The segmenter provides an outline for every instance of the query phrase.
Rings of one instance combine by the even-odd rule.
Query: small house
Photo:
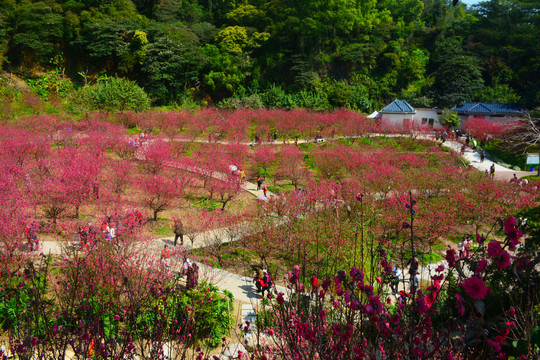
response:
[[[526,112],[525,108],[519,105],[511,104],[490,103],[476,102],[465,102],[463,105],[454,107],[452,110],[457,113],[461,120],[474,119],[486,119],[492,121],[503,121],[520,117]]]
[[[402,127],[408,127],[412,125],[414,116],[416,112],[412,106],[408,104],[406,100],[400,100],[396,99],[379,111],[380,116],[383,120],[389,126],[401,128]]]
[[[421,108],[415,109],[406,101],[396,99],[379,111],[379,116],[382,118],[386,125],[396,128],[407,128],[413,126],[417,127],[426,126],[430,126],[434,128],[437,128],[441,127],[438,118],[438,109]]]

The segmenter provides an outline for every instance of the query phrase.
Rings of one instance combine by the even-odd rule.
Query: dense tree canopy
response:
[[[5,70],[27,75],[44,70],[59,70],[81,84],[98,79],[101,75],[125,77],[141,86],[156,105],[181,104],[189,96],[191,100],[245,106],[332,108],[345,107],[366,111],[376,109],[396,97],[406,99],[414,106],[454,106],[466,101],[494,101],[520,103],[531,108],[540,105],[540,46],[540,4],[534,1],[518,0],[488,0],[469,8],[461,3],[454,7],[449,0],[359,0],[302,1],[280,0],[199,0],[109,0],[105,1],[79,0],[16,1],[0,0],[0,65]]]

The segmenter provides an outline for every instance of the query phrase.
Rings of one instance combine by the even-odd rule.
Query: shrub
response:
[[[82,88],[73,96],[71,100],[79,109],[79,111],[84,112],[91,110],[124,111],[129,110],[139,112],[149,109],[150,105],[150,101],[143,89],[134,82],[126,79],[113,77],[98,81],[96,85],[87,85]]]

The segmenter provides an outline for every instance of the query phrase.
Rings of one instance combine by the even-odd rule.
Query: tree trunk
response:
[[[224,212],[225,210],[225,208],[227,204],[229,201],[230,200],[226,200],[222,202],[222,206],[221,211]]]

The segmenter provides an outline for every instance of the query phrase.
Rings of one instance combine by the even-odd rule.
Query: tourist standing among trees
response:
[[[245,184],[246,179],[246,175],[244,170],[240,170],[240,178],[241,184]]]
[[[174,246],[177,246],[177,241],[179,237],[180,239],[180,244],[183,245],[183,240],[184,230],[182,221],[180,219],[176,219],[174,222],[174,232],[175,236],[174,241]]]
[[[271,293],[270,292],[270,289],[272,285],[272,279],[269,274],[266,270],[263,270],[263,275],[261,283],[262,290],[260,291],[262,292],[261,297],[264,298],[264,294],[266,290],[267,294]]]
[[[187,275],[186,288],[187,290],[194,289],[198,286],[198,271],[199,269],[196,263],[191,263],[187,270]]]
[[[260,267],[256,267],[255,269],[254,278],[253,280],[256,286],[257,291],[258,293],[262,291],[263,272],[262,268]]]

